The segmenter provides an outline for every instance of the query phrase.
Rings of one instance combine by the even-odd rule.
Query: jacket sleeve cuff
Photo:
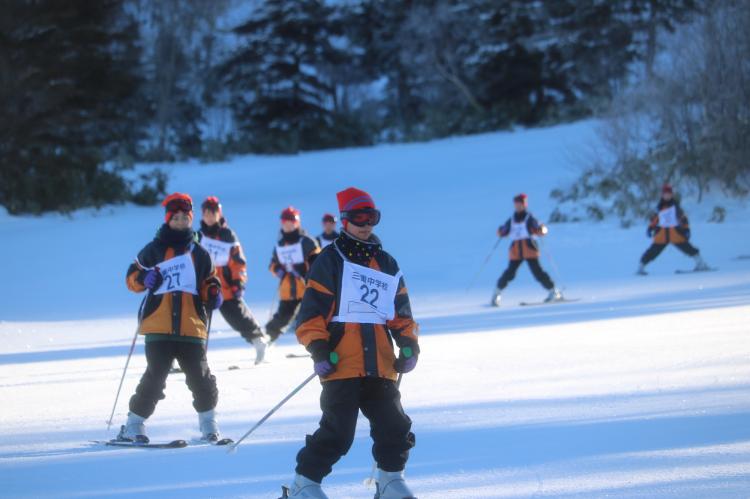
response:
[[[323,340],[314,340],[307,345],[307,351],[311,354],[312,358],[315,362],[319,362],[328,359],[331,351],[330,346],[327,341]]]

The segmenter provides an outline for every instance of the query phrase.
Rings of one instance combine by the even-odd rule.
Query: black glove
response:
[[[657,229],[656,227],[650,226],[647,229],[647,237],[651,238],[652,237],[653,237]]]

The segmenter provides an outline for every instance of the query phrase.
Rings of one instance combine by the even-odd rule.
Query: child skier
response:
[[[395,381],[398,374],[415,369],[419,352],[417,326],[412,317],[409,299],[402,274],[394,258],[384,251],[379,240],[371,231],[381,218],[370,195],[353,187],[337,194],[344,229],[335,242],[324,249],[313,265],[300,310],[297,337],[312,355],[315,373],[322,379],[321,407],[323,412],[318,430],[307,438],[305,447],[298,452],[295,478],[291,489],[284,488],[284,497],[326,499],[320,483],[332,470],[332,466],[349,450],[354,438],[357,417],[360,410],[369,419],[374,443],[372,452],[378,466],[377,497],[383,499],[407,499],[415,497],[404,480],[404,470],[410,450],[416,444],[409,417],[404,413]],[[396,357],[392,341],[401,349]]]
[[[320,248],[324,248],[336,240],[339,234],[336,230],[336,226],[337,218],[333,214],[325,213],[322,219],[323,232],[316,238]]]
[[[129,289],[137,293],[148,291],[141,309],[139,332],[145,336],[145,350],[147,367],[134,394],[130,400],[127,422],[121,427],[117,440],[148,444],[144,421],[153,414],[157,402],[164,398],[165,383],[172,363],[175,358],[186,375],[186,382],[193,395],[193,405],[198,414],[199,426],[203,439],[216,443],[220,437],[215,415],[218,393],[215,378],[210,371],[206,357],[208,310],[219,308],[222,303],[221,287],[209,255],[196,241],[192,228],[193,210],[190,195],[175,193],[168,196],[163,203],[166,211],[165,220],[154,239],[143,248],[128,269],[126,281]]]
[[[277,311],[266,326],[266,331],[269,337],[270,343],[275,342],[282,333],[282,329],[290,323],[295,315],[305,290],[306,277],[315,256],[319,252],[319,248],[315,240],[309,237],[300,225],[300,211],[290,206],[281,212],[281,233],[271,259],[270,271],[280,279],[279,288],[279,303]]]
[[[201,229],[198,234],[200,243],[209,253],[216,268],[217,275],[221,282],[223,299],[223,303],[220,308],[220,312],[229,325],[241,334],[244,339],[255,347],[256,353],[255,364],[263,362],[266,346],[263,340],[264,334],[243,299],[244,291],[247,279],[245,257],[240,243],[234,231],[230,229],[223,215],[222,205],[217,197],[211,195],[201,204],[202,212]]]
[[[512,240],[509,255],[510,260],[508,266],[497,282],[497,286],[492,296],[491,305],[496,307],[500,305],[502,292],[515,277],[517,271],[523,261],[527,262],[535,278],[549,293],[544,302],[562,300],[562,295],[549,276],[541,267],[539,260],[540,252],[534,236],[544,236],[549,232],[545,224],[541,224],[527,211],[528,205],[528,197],[524,194],[519,194],[513,198],[515,213],[498,230],[499,238],[508,237]]]
[[[642,275],[647,275],[645,269],[646,265],[655,259],[670,243],[675,245],[681,251],[694,259],[695,263],[694,271],[704,271],[710,269],[702,258],[697,248],[690,244],[690,229],[688,219],[675,197],[671,185],[665,184],[662,189],[662,194],[656,211],[652,216],[647,231],[647,237],[653,237],[653,243],[642,256],[637,274]]]

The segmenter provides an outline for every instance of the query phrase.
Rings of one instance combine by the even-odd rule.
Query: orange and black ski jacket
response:
[[[194,238],[178,244],[167,243],[164,237],[166,225],[162,227],[154,240],[146,245],[138,254],[137,258],[128,268],[126,279],[127,287],[132,291],[138,293],[146,291],[143,282],[148,270],[169,259],[189,252],[194,264],[199,295],[179,291],[160,295],[148,294],[143,305],[139,330],[140,334],[147,335],[147,341],[162,340],[174,340],[196,342],[204,342],[207,337],[207,311],[204,305],[208,299],[208,287],[219,285],[210,256],[206,250],[200,246]]]
[[[510,235],[512,221],[516,223],[520,223],[527,218],[527,230],[530,236],[534,235],[543,236],[546,232],[543,225],[531,214],[524,211],[520,213],[516,213],[498,228],[498,237],[505,237]],[[538,259],[540,255],[538,244],[535,240],[530,237],[512,242],[509,251],[509,256],[510,260],[515,260]]]
[[[335,372],[322,381],[363,377],[378,377],[394,380],[398,377],[394,367],[396,356],[393,345],[394,341],[401,348],[409,346],[418,354],[418,324],[413,320],[407,288],[402,277],[399,281],[395,301],[395,317],[384,325],[332,322],[332,318],[339,314],[340,298],[344,259],[336,249],[337,241],[322,250],[316,259],[311,271],[299,314],[296,334],[299,342],[307,348],[312,341],[321,340],[328,342],[330,349],[338,354],[339,361]],[[369,267],[394,276],[399,272],[398,264],[392,256],[381,250],[369,263]]]
[[[223,299],[227,300],[234,299],[235,292],[245,288],[247,280],[247,262],[241,245],[235,232],[229,228],[223,217],[219,222],[213,226],[208,226],[201,220],[201,229],[198,234],[199,242],[205,237],[232,244],[234,244],[230,251],[230,256],[228,264],[224,266],[216,266],[216,272],[221,282]]]
[[[314,259],[320,251],[317,242],[306,234],[303,230],[299,229],[289,233],[281,232],[277,244],[281,246],[293,245],[299,242],[301,243],[304,262],[294,265],[291,272],[286,269],[284,265],[280,263],[275,248],[273,252],[271,262],[269,268],[272,274],[276,274],[280,271],[286,272],[279,283],[279,296],[281,301],[290,301],[301,300],[305,291],[306,278]]]
[[[649,229],[654,233],[653,243],[661,245],[674,244],[680,244],[688,241],[690,234],[689,220],[677,201],[673,199],[668,201],[662,200],[658,203],[656,211],[652,215],[650,219]],[[659,227],[659,212],[670,209],[675,207],[678,224],[676,227]]]

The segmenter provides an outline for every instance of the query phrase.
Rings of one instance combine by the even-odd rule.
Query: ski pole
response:
[[[374,484],[375,480],[375,476],[377,469],[377,462],[373,462],[373,464],[370,477],[364,480],[364,485],[369,488]],[[403,377],[403,373],[399,373],[396,383],[396,388],[399,389]]]
[[[238,446],[251,434],[275,413],[280,408],[293,397],[313,379],[318,375],[316,373],[312,373],[300,384],[274,407],[237,441],[230,445],[228,449],[229,453],[235,452]]]
[[[560,289],[565,289],[559,271],[557,264],[548,248],[545,244],[542,238],[539,238],[540,243],[542,251],[545,255],[552,268],[553,273],[557,282],[560,283]]]
[[[468,292],[474,285],[482,272],[494,253],[498,246],[502,238],[498,238],[494,244],[491,250],[474,276],[467,287],[465,292]]]
[[[141,303],[138,315],[138,322],[129,351],[118,388],[112,410],[109,418],[107,422],[107,430],[110,430],[114,415],[124,381],[125,376],[136,344],[142,318],[142,316],[146,301],[151,292],[149,291]]]

